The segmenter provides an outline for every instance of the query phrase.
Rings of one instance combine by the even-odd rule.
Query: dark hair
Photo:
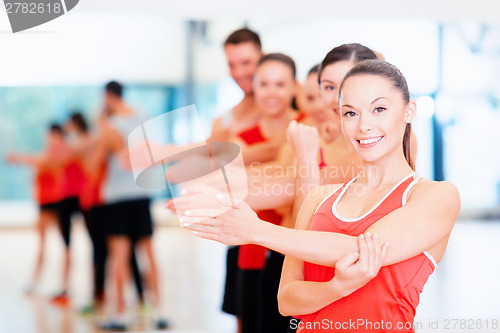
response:
[[[320,64],[316,64],[318,65],[313,66],[309,71],[307,75],[308,78],[310,75],[319,73]]]
[[[320,64],[320,67],[318,73],[318,82],[320,82],[320,78],[323,70],[328,66],[339,61],[352,61],[355,63],[370,59],[377,59],[375,53],[368,48],[360,44],[356,43],[352,43],[350,44],[344,44],[334,48],[328,53]]]
[[[367,60],[359,63],[352,68],[345,76],[339,88],[339,99],[344,84],[348,78],[358,75],[373,75],[386,78],[392,82],[394,87],[401,92],[404,102],[407,103],[410,101],[410,95],[406,79],[397,67],[385,61],[379,60]],[[414,162],[411,157],[410,148],[411,126],[411,122],[406,125],[403,141],[403,150],[405,158],[412,169],[415,170]]]
[[[86,121],[82,114],[79,112],[75,112],[70,115],[70,121],[74,123],[80,131],[84,132],[84,133],[88,132],[88,126]]]
[[[296,68],[294,60],[290,57],[286,55],[279,53],[271,53],[266,55],[265,55],[260,59],[258,63],[258,67],[263,64],[269,61],[276,61],[284,64],[288,66],[291,70],[294,78],[295,78],[296,72]]]
[[[55,123],[51,123],[49,126],[49,130],[50,132],[54,132],[60,135],[63,135],[63,130],[61,126],[59,124]]]
[[[105,89],[108,92],[113,94],[118,97],[122,97],[123,89],[123,85],[120,83],[116,81],[111,81],[106,84]]]
[[[243,28],[238,30],[237,30],[230,34],[227,38],[224,43],[224,46],[231,45],[237,45],[243,43],[249,42],[252,43],[260,50],[262,49],[261,42],[259,35],[253,31],[247,28]]]

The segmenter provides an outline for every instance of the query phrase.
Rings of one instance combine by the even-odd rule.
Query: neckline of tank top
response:
[[[367,212],[359,217],[353,218],[345,218],[340,215],[337,210],[337,206],[344,194],[352,183],[357,179],[359,175],[356,176],[347,183],[337,197],[334,202],[331,209],[334,216],[339,220],[345,222],[357,222],[365,218],[372,213],[397,189],[400,185],[411,177],[417,174],[416,172],[412,172],[401,180],[387,193],[384,196],[380,201]]]

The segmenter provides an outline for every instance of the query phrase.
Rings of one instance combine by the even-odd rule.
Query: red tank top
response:
[[[241,245],[239,249],[238,264],[238,268],[250,270],[250,269],[257,270],[264,268],[267,255],[268,249],[264,247],[252,244]],[[263,136],[259,126],[257,125],[238,134],[238,136],[248,144],[253,144],[266,141],[266,138]],[[259,218],[263,220],[277,225],[281,224],[282,216],[273,210],[261,210],[256,212]]]
[[[103,162],[99,168],[98,166],[97,174],[95,178],[88,176],[86,181],[83,186],[79,197],[79,201],[80,205],[83,210],[88,210],[95,206],[103,205],[103,199],[101,193],[101,189],[105,178],[106,172],[106,166]]]
[[[63,194],[64,198],[79,197],[87,181],[87,177],[84,171],[80,161],[77,159],[71,159],[64,167]]]
[[[238,135],[245,143],[250,145],[253,144],[261,142],[268,141],[267,140],[263,135],[258,125],[255,126],[250,128],[239,133]]]
[[[299,333],[313,332],[414,332],[412,328],[416,309],[419,302],[419,296],[428,278],[433,271],[436,264],[433,258],[426,251],[417,256],[389,266],[382,267],[377,276],[364,286],[346,297],[336,301],[315,313],[302,316]],[[335,232],[355,236],[364,232],[376,221],[405,204],[408,191],[419,179],[412,173],[400,182],[373,208],[367,213],[357,219],[345,219],[338,215],[336,208],[338,203],[347,189],[357,177],[347,182],[322,202],[311,219],[309,230]],[[334,278],[335,268],[322,266],[304,262],[304,281],[326,282]]]
[[[58,169],[45,169],[37,172],[36,177],[35,186],[36,198],[39,204],[42,205],[59,202],[58,201],[62,200],[62,182],[61,171]]]
[[[319,150],[320,160],[319,165],[319,169],[323,169],[323,168],[327,167],[327,165],[324,159],[324,153],[322,147],[320,147]]]
[[[300,111],[298,111],[298,115],[296,119],[295,119],[297,123],[299,123],[303,121],[306,117],[306,114],[304,112]]]

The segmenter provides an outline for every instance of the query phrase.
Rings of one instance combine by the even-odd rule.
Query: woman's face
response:
[[[339,61],[329,65],[325,67],[322,71],[320,81],[320,87],[321,97],[323,104],[324,109],[330,114],[340,116],[339,111],[338,90],[341,83],[344,77],[347,73],[354,65],[351,61]]]
[[[338,90],[344,77],[354,64],[350,61],[344,60],[346,61],[339,61],[329,65],[324,68],[321,73],[320,84],[320,94],[324,109],[328,118],[327,122],[325,124],[329,129],[328,131],[335,137],[341,134],[340,132],[341,128],[338,95]]]
[[[64,123],[64,131],[66,134],[70,134],[76,132],[77,132],[77,127],[71,119]]]
[[[50,146],[56,145],[61,143],[64,141],[64,137],[63,136],[60,132],[52,130],[49,130],[47,134],[47,144]]]
[[[344,84],[341,99],[341,124],[345,139],[355,150],[364,162],[374,162],[393,153],[402,154],[402,142],[406,124],[412,121],[416,113],[415,102],[404,102],[402,92],[394,86],[393,82],[387,78],[379,76],[363,74],[348,78]]]
[[[303,86],[303,91],[302,89],[303,97],[303,110],[307,116],[312,118],[315,122],[320,123],[324,121],[328,120],[328,115],[323,107],[323,103],[321,97],[320,91],[320,87],[318,81],[318,73],[311,73],[307,78]]]
[[[254,81],[254,96],[256,105],[260,108],[264,115],[271,116],[277,116],[281,114],[291,107],[292,100],[295,93],[295,80],[291,68],[287,65],[280,62],[271,60],[260,65],[257,69]]]

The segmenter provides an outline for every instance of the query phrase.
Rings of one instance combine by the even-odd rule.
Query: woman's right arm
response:
[[[318,154],[320,147],[320,140],[318,130],[314,127],[305,125],[292,121],[287,129],[287,139],[296,156],[296,187],[295,196],[293,204],[292,216],[292,220],[295,221],[302,206],[309,192],[320,185],[320,175],[318,159]]]
[[[322,282],[304,281],[304,276],[303,269],[304,261],[293,257],[287,256],[284,261],[280,283],[278,294],[278,300],[279,312],[284,316],[298,316],[313,313],[321,309],[335,301],[345,296],[343,292],[334,281]]]
[[[335,279],[325,282],[304,281],[304,261],[298,258],[287,255],[284,262],[282,272],[278,294],[278,303],[280,313],[284,316],[295,316],[313,313],[333,302],[345,296],[344,292],[337,283]],[[300,218],[304,222],[295,226],[295,230],[308,230],[310,222],[316,208],[324,194],[319,191],[315,191],[310,194],[307,200],[300,211]]]
[[[38,169],[48,167],[59,165],[57,159],[53,159],[46,151],[38,155],[32,154],[9,154],[7,159],[10,163],[22,165],[26,165],[34,167]]]

